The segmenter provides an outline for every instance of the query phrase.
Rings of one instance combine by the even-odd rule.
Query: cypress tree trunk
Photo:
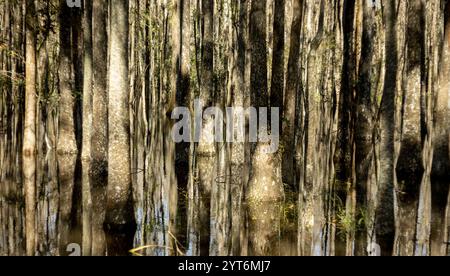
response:
[[[179,220],[177,223],[177,236],[181,244],[186,244],[186,232],[188,221],[187,211],[188,199],[185,195],[188,190],[189,183],[194,171],[191,166],[193,163],[193,145],[190,143],[180,143],[176,145],[176,152],[175,173],[177,174],[178,190],[178,207],[177,216]],[[190,103],[192,98],[191,91],[191,33],[191,0],[182,0],[180,6],[180,16],[181,20],[180,25],[181,38],[180,61],[180,87],[177,93],[177,105],[190,108],[192,110]]]
[[[105,221],[106,207],[106,189],[108,181],[108,109],[107,72],[107,40],[107,29],[108,5],[106,0],[93,1],[93,14],[92,18],[93,38],[93,100],[91,144],[91,156],[92,160],[90,176],[91,184],[92,214],[92,240],[97,242],[93,243],[92,251],[92,255],[97,256],[102,256],[106,254],[106,246],[105,235],[103,229],[103,225]]]
[[[397,1],[390,1],[385,3],[384,8],[385,28],[386,26],[385,37],[385,50],[386,54],[385,79],[384,90],[380,106],[381,119],[380,126],[380,168],[382,172],[380,178],[378,185],[378,194],[377,205],[375,213],[375,236],[376,241],[381,247],[381,255],[392,256],[395,231],[394,214],[394,184],[395,178],[394,149],[395,119],[395,105],[397,86],[397,72],[398,66],[397,43],[397,35],[396,31],[397,23]]]
[[[58,72],[59,74],[59,92],[60,96],[59,105],[59,135],[57,145],[57,153],[59,184],[59,203],[60,207],[59,214],[59,223],[58,227],[60,236],[59,240],[60,254],[64,254],[69,243],[69,232],[71,228],[72,209],[73,193],[74,189],[75,167],[78,152],[75,133],[75,122],[74,118],[75,110],[74,93],[75,89],[74,84],[73,62],[72,55],[71,25],[72,13],[65,0],[61,0],[60,7],[59,21],[61,26],[60,29],[60,64]]]
[[[248,147],[247,140],[242,143],[235,142],[231,146],[231,169],[233,180],[231,189],[232,211],[232,256],[240,256],[241,250],[244,246],[243,234],[246,230],[245,227],[245,214],[243,206],[243,202],[245,189],[249,177],[248,173],[248,163],[246,159],[246,154]],[[246,75],[246,58],[247,40],[248,12],[249,2],[246,0],[235,2],[234,11],[235,22],[238,26],[235,30],[234,58],[235,66],[233,71],[232,106],[246,108],[248,104],[249,92],[246,85],[247,78]],[[237,130],[237,120],[234,120],[233,124]]]
[[[172,124],[167,117],[164,121],[165,127],[164,131],[165,135],[164,147],[167,151],[164,157],[166,161],[166,179],[170,182],[166,184],[169,192],[167,200],[169,205],[169,224],[168,229],[169,233],[167,236],[169,237],[168,246],[173,249],[168,253],[171,255],[178,255],[176,243],[177,241],[172,238],[177,236],[177,228],[178,194],[178,185],[175,173],[175,160],[176,150],[174,142],[171,139],[170,134],[172,130]],[[170,114],[177,102],[177,94],[181,87],[181,82],[182,78],[181,73],[181,52],[182,48],[181,41],[182,37],[181,36],[182,30],[181,28],[182,4],[179,0],[173,0],[171,10],[171,37],[170,42],[172,49],[171,76],[170,77],[170,94],[163,114]]]
[[[211,191],[214,179],[215,157],[215,150],[214,143],[207,142],[206,138],[211,136],[211,127],[214,122],[211,117],[203,122],[200,142],[196,152],[197,156],[199,200],[198,209],[199,223],[197,227],[199,227],[200,251],[200,255],[205,256],[209,255],[210,233],[211,203]],[[215,93],[213,80],[214,64],[214,1],[202,0],[203,37],[202,38],[202,60],[200,92],[200,97],[205,108],[213,106]]]
[[[300,39],[303,17],[303,1],[299,0],[293,0],[293,20],[291,32],[290,45],[287,73],[286,92],[283,105],[284,109],[281,115],[283,119],[282,126],[282,134],[284,150],[282,168],[283,166],[283,182],[289,184],[292,188],[293,185],[298,186],[295,177],[295,164],[294,160],[295,136],[296,110],[298,97],[297,96],[301,84],[299,78],[300,65],[299,61],[300,57]],[[298,190],[298,187],[294,187],[294,190]]]
[[[110,59],[109,63],[110,73],[109,77],[108,112],[108,180],[106,218],[107,230],[116,237],[111,236],[112,240],[108,241],[108,247],[115,246],[117,242],[124,242],[120,246],[128,245],[131,248],[131,241],[126,240],[126,233],[134,229],[134,220],[131,193],[131,177],[130,136],[129,93],[128,66],[129,58],[128,54],[129,22],[129,1],[113,0],[111,3],[111,9],[110,26],[112,31],[110,41]]]
[[[397,207],[396,215],[398,219],[396,234],[396,240],[394,246],[394,255],[411,256],[414,254],[414,245],[415,225],[417,217],[417,212],[416,212],[419,188],[423,172],[421,150],[422,152],[421,135],[421,121],[420,117],[421,109],[420,105],[421,73],[421,61],[423,57],[423,49],[422,42],[424,38],[422,31],[424,26],[423,15],[423,9],[421,1],[413,1],[408,6],[404,31],[405,32],[404,61],[404,70],[402,82],[401,112],[400,116],[401,122],[400,148],[396,168],[397,181],[396,194]]]
[[[84,62],[83,75],[83,122],[82,155],[82,198],[83,220],[82,218],[83,232],[82,238],[83,244],[83,256],[88,256],[92,254],[92,206],[90,186],[91,156],[91,143],[92,119],[92,112],[93,108],[92,104],[93,86],[93,60],[92,37],[92,3],[89,1],[85,1],[83,19],[84,51],[83,64]]]
[[[357,84],[358,68],[358,61],[359,55],[357,49],[359,41],[358,33],[359,25],[359,18],[360,13],[358,9],[361,6],[352,0],[345,0],[343,6],[343,60],[342,79],[339,110],[339,124],[335,158],[336,170],[336,196],[341,204],[336,206],[337,215],[346,218],[354,219],[355,215],[355,184],[354,153],[355,141],[354,136],[356,88]],[[350,256],[354,255],[354,250],[353,245],[355,237],[355,229],[346,229],[342,227],[338,231],[338,237],[336,237],[336,255],[341,255]]]
[[[432,199],[432,189],[431,176],[433,165],[433,159],[435,143],[434,119],[433,117],[434,103],[438,90],[438,62],[440,46],[439,39],[440,29],[438,23],[441,13],[439,0],[423,2],[424,8],[424,23],[425,23],[423,44],[424,54],[421,65],[422,73],[420,107],[421,105],[421,134],[423,147],[422,152],[423,159],[422,164],[424,171],[420,187],[416,232],[415,255],[422,256],[431,256]]]
[[[36,13],[34,1],[28,0],[26,3],[26,67],[25,71],[26,77],[25,100],[24,140],[23,145],[23,173],[25,197],[25,218],[26,240],[26,253],[30,256],[35,255],[36,249],[36,236],[35,232],[36,222],[35,218],[36,200],[36,185],[35,181],[36,169],[36,103],[36,33],[35,29],[36,23]]]
[[[281,228],[281,210],[284,197],[284,193],[281,176],[281,168],[279,152],[272,154],[266,152],[268,145],[259,141],[252,152],[252,170],[246,194],[248,218],[249,236],[249,255],[255,256],[274,255],[280,255],[280,243],[279,236]],[[266,0],[260,1],[252,1],[250,15],[250,42],[252,46],[251,53],[251,74],[250,85],[251,105],[257,108],[269,106],[267,71],[267,17]],[[258,130],[263,133],[270,130],[266,128]]]
[[[300,185],[299,217],[301,242],[299,255],[334,255],[334,238],[335,226],[328,222],[334,219],[334,168],[333,159],[334,155],[337,129],[337,112],[339,87],[334,83],[340,83],[341,76],[333,68],[324,65],[331,63],[338,67],[342,65],[341,50],[341,30],[336,16],[333,11],[339,10],[340,6],[331,1],[321,1],[310,5],[306,5],[305,12],[305,18],[314,18],[310,26],[304,26],[305,41],[301,67],[306,69],[302,77],[303,83],[300,92],[299,110],[304,111],[300,115],[298,128],[300,140],[304,144],[299,153],[301,158],[298,165],[304,171],[299,181]]]
[[[355,221],[360,222],[357,226],[359,230],[356,235],[356,244],[355,255],[365,255],[369,254],[367,249],[372,242],[372,235],[374,219],[374,209],[376,205],[376,189],[378,181],[376,166],[376,148],[377,138],[376,134],[377,126],[377,112],[381,95],[383,70],[382,53],[380,45],[381,41],[380,14],[381,7],[378,1],[372,2],[362,1],[363,19],[363,24],[362,43],[359,78],[359,84],[357,96],[357,106],[356,110],[357,114],[355,129],[356,157],[356,181],[357,185],[356,190],[356,212],[357,212]],[[372,43],[364,43],[364,41],[372,41]]]

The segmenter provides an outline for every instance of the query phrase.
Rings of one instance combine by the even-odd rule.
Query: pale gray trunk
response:
[[[82,156],[82,217],[82,242],[83,256],[90,256],[92,253],[92,210],[90,174],[91,168],[91,147],[92,115],[93,105],[92,107],[93,83],[93,65],[92,34],[92,3],[89,1],[85,1],[84,8],[83,23],[84,45],[84,56],[83,61],[84,65],[83,72],[84,77],[83,82],[83,121]]]
[[[111,3],[111,13],[110,63],[108,105],[108,172],[107,215],[106,222],[114,226],[127,225],[132,222],[131,192],[130,155],[130,131],[129,108],[128,59],[128,30],[129,0],[123,1],[113,0]]]
[[[394,255],[411,256],[414,254],[415,226],[417,215],[417,196],[423,172],[421,151],[422,151],[421,139],[420,102],[421,78],[421,68],[420,66],[423,55],[423,46],[422,48],[423,35],[421,31],[423,27],[423,8],[420,1],[412,1],[407,8],[403,31],[405,38],[403,49],[404,55],[403,59],[402,94],[399,100],[402,104],[400,108],[400,113],[401,129],[399,138],[400,142],[396,164],[397,185],[396,186],[396,239],[394,243]]]
[[[96,241],[92,246],[92,255],[97,256],[102,256],[106,254],[106,242],[103,227],[106,211],[106,193],[108,170],[108,159],[107,155],[108,137],[108,111],[107,107],[108,103],[107,78],[107,26],[108,6],[106,0],[98,0],[93,2],[93,14],[92,18],[93,38],[93,100],[91,144],[91,170],[90,174],[91,188],[92,212],[92,240]]]
[[[249,255],[255,256],[274,255],[281,255],[280,247],[281,213],[284,201],[284,192],[281,173],[281,163],[280,152],[273,154],[267,153],[267,144],[259,142],[252,148],[252,165],[251,174],[246,193],[249,239]],[[267,73],[268,69],[267,56],[267,9],[266,5],[267,1],[252,1],[250,13],[250,31],[249,35],[251,47],[251,68],[250,89],[251,105],[255,107],[269,107],[269,102]],[[259,131],[271,131],[266,128]]]
[[[342,59],[339,54],[342,50],[342,31],[339,26],[335,11],[341,8],[333,1],[322,0],[315,3],[306,3],[304,17],[307,22],[312,22],[304,27],[304,41],[301,59],[305,71],[302,75],[302,84],[300,92],[299,121],[299,140],[303,142],[304,148],[299,151],[300,157],[298,165],[304,170],[299,180],[300,187],[299,214],[300,236],[299,255],[334,255],[334,236],[335,228],[332,223],[334,216],[334,170],[333,159],[334,155],[337,129],[337,115],[336,108],[339,103],[339,88],[335,84],[340,82],[339,70],[325,65],[333,62],[338,69],[342,64]]]
[[[215,162],[215,147],[214,143],[207,143],[205,137],[212,134],[208,132],[214,122],[211,118],[206,118],[203,122],[200,142],[196,150],[198,175],[197,174],[198,183],[194,184],[197,188],[198,200],[196,212],[198,216],[197,227],[199,242],[199,251],[200,255],[209,255],[210,235],[211,203],[211,192],[214,180]],[[213,106],[215,93],[213,80],[214,60],[214,1],[210,1],[202,0],[202,10],[203,28],[202,47],[203,51],[201,59],[202,63],[201,73],[200,94],[200,98],[203,102],[204,108]]]
[[[35,37],[36,16],[35,3],[31,0],[26,1],[26,67],[25,74],[26,78],[25,97],[25,108],[23,154],[23,172],[25,199],[25,218],[26,240],[26,253],[30,256],[35,255],[36,249],[36,236],[35,232],[36,224],[35,216],[36,202],[36,185],[35,181],[36,173],[36,110],[36,70],[36,35]]]
[[[248,171],[248,163],[246,157],[246,152],[248,148],[248,143],[233,143],[231,146],[231,169],[232,181],[231,185],[232,217],[232,242],[232,255],[237,256],[241,255],[241,250],[245,242],[242,238],[242,233],[246,231],[245,222],[245,213],[243,208],[244,190],[249,178]],[[235,3],[234,9],[236,23],[239,27],[235,29],[234,37],[235,41],[234,47],[235,51],[233,56],[234,62],[232,93],[232,105],[235,107],[241,107],[246,108],[248,104],[249,92],[246,85],[247,78],[245,70],[246,68],[246,61],[248,14],[249,1],[244,0]]]
[[[369,255],[368,246],[373,242],[374,210],[376,206],[377,196],[378,171],[377,161],[378,149],[376,145],[378,137],[377,115],[383,88],[384,68],[383,45],[383,38],[381,6],[379,2],[361,1],[363,21],[362,42],[359,78],[359,84],[357,98],[355,134],[356,188],[356,212],[354,222],[358,230],[356,234],[355,247],[355,255]],[[368,41],[372,41],[369,43],[364,43]]]
[[[424,256],[431,255],[431,241],[432,197],[431,174],[433,165],[434,145],[435,141],[434,132],[433,118],[434,100],[437,94],[439,88],[438,83],[438,74],[439,62],[438,62],[440,46],[439,39],[441,33],[441,29],[438,23],[440,19],[440,1],[435,0],[424,3],[424,39],[423,44],[424,54],[422,62],[421,99],[420,105],[421,107],[421,132],[423,149],[422,150],[422,164],[424,173],[421,181],[419,197],[416,232],[415,255]]]
[[[168,241],[167,246],[172,249],[169,253],[169,255],[177,255],[177,242],[176,238],[177,234],[178,188],[177,177],[176,179],[175,170],[176,150],[175,145],[171,137],[172,123],[166,115],[164,122],[164,147],[167,152],[164,152],[165,164],[166,180],[169,183],[164,183],[168,192],[168,196],[165,203],[169,205],[169,214],[168,235],[167,233]],[[169,85],[170,89],[166,104],[163,110],[163,114],[170,114],[176,105],[177,94],[180,88],[181,80],[181,52],[182,48],[181,41],[181,25],[182,5],[181,1],[173,0],[171,10],[171,35],[170,44],[172,48],[172,57],[170,83]]]
[[[215,141],[216,162],[211,197],[211,233],[210,256],[229,256],[231,248],[231,238],[230,234],[231,220],[231,203],[230,192],[232,180],[232,175],[230,163],[230,144],[226,142],[226,133],[224,132],[222,136],[223,142]],[[216,6],[217,10],[221,11],[218,15],[214,17],[214,59],[216,62],[214,67],[215,83],[214,81],[215,93],[215,98],[214,105],[222,110],[224,117],[223,130],[229,124],[225,115],[226,113],[225,107],[231,104],[231,80],[233,62],[230,58],[231,52],[232,31],[231,16],[231,4],[227,1],[219,1]]]

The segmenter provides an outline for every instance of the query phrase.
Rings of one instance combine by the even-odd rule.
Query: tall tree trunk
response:
[[[83,31],[83,4],[82,7],[77,9],[72,9],[73,14],[72,27],[72,44],[73,76],[74,82],[73,87],[75,92],[74,103],[74,127],[77,150],[75,169],[73,197],[73,212],[72,219],[73,229],[82,229],[82,208],[83,204],[82,199],[82,162],[81,157],[82,153],[83,125],[83,90],[84,76],[83,78],[84,66]],[[82,235],[81,230],[72,232],[74,236],[72,242],[75,241],[82,243]]]
[[[181,35],[180,66],[180,87],[177,93],[177,105],[186,107],[190,107],[189,103],[192,98],[191,91],[191,23],[191,0],[182,0],[180,8],[181,9],[180,16],[181,20],[180,27]],[[177,156],[175,168],[176,168],[178,187],[178,198],[179,200],[177,216],[180,220],[176,223],[179,230],[186,230],[188,222],[187,209],[188,200],[184,195],[188,190],[189,183],[193,176],[194,171],[191,166],[193,163],[193,146],[191,143],[183,142],[176,145]],[[181,243],[185,245],[186,235],[184,231],[178,231],[177,236]]]
[[[60,97],[59,104],[59,134],[57,146],[57,158],[58,162],[60,211],[59,216],[59,223],[58,227],[60,236],[60,254],[64,253],[69,243],[69,232],[71,228],[72,204],[74,187],[75,167],[78,151],[76,143],[74,113],[75,115],[74,88],[72,49],[71,21],[72,15],[71,9],[67,5],[65,0],[60,0],[60,6],[59,21],[61,26],[60,29],[60,64],[58,72],[59,74],[59,93]]]
[[[55,17],[59,14],[52,13],[52,4],[48,1],[44,1],[36,7],[44,14],[40,17],[42,29],[38,57],[39,98],[40,98],[38,109],[37,140],[38,155],[36,184],[37,188],[37,195],[46,195],[38,197],[37,215],[38,239],[38,251],[40,255],[57,255],[59,250],[58,245],[57,219],[59,208],[58,173],[56,153],[57,125],[58,116],[57,112],[52,112],[58,103],[57,101],[49,101],[51,95],[57,94],[58,87],[56,86],[58,76],[57,71],[57,66],[52,66],[53,61],[57,63],[59,52],[51,50],[58,38],[59,33],[51,32],[52,22],[57,21]]]
[[[249,230],[249,254],[254,256],[269,255],[280,255],[280,244],[279,237],[281,226],[280,215],[284,197],[284,193],[281,176],[281,166],[278,153],[272,154],[266,152],[267,148],[266,144],[259,142],[253,151],[252,162],[252,171],[248,186],[246,196],[249,220],[248,224]],[[261,1],[252,1],[250,15],[250,45],[252,46],[251,53],[251,78],[250,83],[251,105],[257,108],[262,107],[268,107],[269,103],[267,73],[267,11],[266,7],[267,1],[263,0]],[[266,127],[259,125],[260,132],[271,131]]]
[[[244,246],[243,234],[246,230],[245,223],[245,214],[243,204],[245,189],[249,177],[248,162],[246,155],[249,147],[246,139],[243,143],[236,142],[231,145],[231,169],[233,177],[233,181],[231,190],[232,210],[232,255],[237,256],[241,255],[241,250]],[[246,85],[247,78],[246,73],[246,59],[247,41],[248,13],[249,1],[244,0],[235,3],[235,19],[237,26],[235,29],[235,51],[234,56],[235,66],[233,72],[233,78],[232,105],[235,107],[247,108],[249,100],[249,92]],[[234,129],[237,129],[237,121],[236,118],[233,122]],[[245,129],[249,129],[246,125]]]
[[[226,256],[230,254],[231,244],[230,228],[231,226],[231,203],[230,192],[232,181],[232,175],[230,161],[231,144],[226,143],[226,132],[221,132],[221,140],[215,140],[216,162],[212,191],[211,212],[211,236],[210,255],[217,256]],[[225,106],[230,106],[232,99],[231,100],[232,73],[233,61],[231,57],[232,52],[231,47],[232,35],[231,12],[231,5],[225,1],[221,2],[217,3],[218,16],[215,16],[215,39],[214,60],[218,61],[214,73],[215,77],[214,81],[215,93],[215,106],[221,110],[223,114],[226,114]],[[219,123],[224,130],[226,125],[230,126],[231,124],[224,115],[224,121]],[[217,136],[217,129],[215,131]]]
[[[84,56],[83,61],[84,65],[83,72],[84,77],[83,82],[83,112],[82,165],[82,190],[83,210],[82,214],[83,218],[82,223],[83,231],[82,240],[83,256],[88,256],[92,254],[92,206],[90,186],[91,154],[91,142],[92,120],[92,112],[93,108],[92,104],[93,80],[93,60],[92,37],[92,3],[89,1],[85,1],[84,6],[83,25],[84,45]]]
[[[435,100],[438,90],[438,62],[440,47],[439,39],[440,29],[438,24],[441,13],[440,6],[441,2],[437,0],[423,2],[423,20],[425,28],[422,29],[424,33],[423,48],[423,53],[421,65],[421,71],[422,75],[421,82],[421,92],[420,96],[421,118],[422,156],[423,157],[422,164],[424,171],[420,187],[418,206],[416,233],[415,255],[423,256],[427,256],[431,255],[431,238],[432,216],[432,190],[431,175],[433,167],[433,161],[435,137],[433,112]]]
[[[398,67],[397,44],[397,17],[397,1],[389,1],[384,4],[384,14],[386,31],[385,34],[386,67],[384,90],[381,102],[380,119],[380,130],[381,134],[380,147],[380,170],[382,171],[378,185],[378,194],[377,205],[375,215],[375,239],[377,243],[381,248],[381,255],[392,256],[395,231],[394,214],[394,183],[395,179],[394,148],[395,120],[395,105],[397,86],[397,71]]]
[[[107,47],[108,43],[107,32],[108,2],[105,0],[98,0],[93,3],[93,14],[92,18],[93,34],[93,100],[91,144],[91,156],[92,160],[90,176],[91,184],[92,212],[92,240],[97,242],[93,243],[92,251],[92,255],[97,256],[102,256],[106,254],[106,243],[103,225],[105,221],[106,207],[106,189],[108,181],[108,104],[107,77]]]
[[[291,150],[295,148],[295,130],[297,101],[298,97],[297,97],[300,86],[299,74],[300,68],[300,38],[302,26],[303,14],[303,0],[293,0],[293,20],[291,29],[290,48],[288,63],[287,74],[286,90],[283,107],[285,108],[281,114],[283,119],[282,126],[282,134],[284,151],[282,169],[283,167],[283,182],[288,183],[291,187],[297,184],[295,177],[295,162],[294,155],[295,151]],[[297,186],[294,190],[298,190]]]
[[[369,254],[368,249],[373,237],[374,210],[376,202],[377,173],[376,164],[376,149],[375,144],[377,140],[376,132],[377,126],[377,114],[382,85],[383,69],[380,35],[381,30],[380,25],[380,18],[379,14],[381,7],[379,2],[362,1],[363,19],[363,25],[362,42],[367,41],[371,41],[371,43],[362,43],[357,104],[357,115],[355,129],[356,157],[356,197],[357,195],[356,219],[358,230],[356,237],[356,244],[355,255],[365,255]]]
[[[170,42],[172,49],[172,56],[169,97],[163,114],[169,114],[177,103],[178,90],[180,92],[182,77],[181,72],[182,30],[181,19],[183,7],[181,1],[173,0],[171,10],[171,37]],[[167,199],[169,206],[169,216],[168,236],[169,238],[168,245],[172,250],[168,253],[171,255],[177,255],[177,241],[173,238],[177,236],[177,228],[178,194],[178,185],[175,173],[175,160],[176,150],[174,142],[171,139],[170,135],[167,135],[164,142],[167,155],[165,155],[165,167],[167,175],[168,186],[167,186],[169,194]],[[164,133],[166,134],[171,133],[171,128],[172,124],[167,117],[164,121]]]
[[[215,157],[215,144],[206,140],[211,134],[209,132],[214,122],[211,117],[203,121],[200,141],[196,153],[197,155],[199,200],[198,209],[199,223],[197,227],[199,227],[200,251],[200,255],[205,256],[209,255],[210,233],[211,203],[211,191],[214,179]],[[215,95],[213,79],[214,65],[214,1],[202,0],[202,18],[203,26],[201,70],[200,98],[205,108],[213,106]]]
[[[107,199],[106,220],[107,230],[113,235],[108,242],[108,248],[112,250],[116,246],[132,246],[132,240],[127,240],[128,234],[134,231],[134,220],[131,193],[131,179],[130,138],[129,95],[128,66],[129,58],[128,54],[129,22],[129,0],[112,0],[110,8],[111,12],[110,23],[111,32],[110,45],[110,59],[109,64],[110,72],[109,76],[108,113],[108,180]],[[124,244],[116,244],[121,241]]]
[[[133,195],[134,209],[137,228],[135,235],[135,246],[140,246],[146,243],[146,219],[147,199],[145,190],[147,181],[146,148],[146,144],[149,131],[147,131],[148,123],[147,110],[148,110],[146,98],[149,90],[149,69],[146,65],[151,64],[149,60],[149,51],[148,46],[151,39],[147,39],[148,35],[147,30],[151,28],[149,17],[144,17],[144,10],[150,10],[148,0],[134,0],[130,5],[130,10],[135,12],[132,20],[131,18],[133,30],[130,34],[132,39],[131,44],[131,58],[129,66],[132,73],[130,79],[132,95],[130,99],[133,104],[130,111],[132,118],[132,129],[131,133],[132,139],[132,163]]]
[[[422,149],[421,136],[421,109],[420,105],[421,75],[422,70],[420,66],[424,50],[422,44],[424,39],[422,31],[424,27],[423,14],[423,7],[421,1],[413,1],[408,4],[404,30],[405,34],[404,57],[404,72],[402,78],[402,92],[400,112],[401,129],[400,140],[401,145],[397,156],[396,167],[397,184],[396,189],[396,215],[397,219],[396,240],[394,243],[394,255],[408,256],[412,256],[414,252],[415,227],[417,216],[417,204],[420,182],[423,174],[422,157],[421,153]]]
[[[335,227],[331,222],[334,218],[334,180],[335,176],[333,160],[337,133],[337,107],[339,103],[339,86],[341,75],[336,73],[335,69],[342,65],[341,48],[341,29],[338,18],[334,12],[341,9],[337,2],[322,0],[310,5],[305,6],[305,18],[314,18],[310,26],[304,26],[304,46],[306,50],[302,52],[302,68],[304,68],[303,81],[299,95],[298,126],[298,141],[302,141],[303,146],[297,153],[300,157],[298,164],[303,171],[299,181],[300,187],[299,214],[301,249],[300,255],[334,255],[334,237]],[[336,66],[330,67],[325,65],[331,63]]]
[[[35,231],[36,223],[35,219],[36,197],[36,185],[35,181],[36,167],[36,106],[36,76],[37,72],[36,65],[36,18],[35,1],[29,0],[26,3],[26,72],[25,109],[24,132],[23,155],[23,170],[25,197],[25,210],[26,246],[26,253],[30,256],[34,255],[36,251],[36,238]]]
[[[343,44],[344,42],[343,59],[342,79],[339,110],[339,125],[335,159],[336,169],[336,195],[339,199],[340,205],[336,206],[337,215],[345,218],[354,219],[355,215],[355,186],[354,151],[355,141],[354,137],[355,111],[356,87],[358,72],[358,36],[360,32],[359,19],[360,12],[356,9],[360,7],[354,0],[345,0],[343,7]],[[340,227],[336,243],[336,254],[350,256],[354,255],[354,243],[355,229]]]

